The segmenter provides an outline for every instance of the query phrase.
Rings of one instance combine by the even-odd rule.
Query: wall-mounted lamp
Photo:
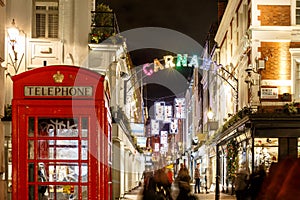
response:
[[[214,114],[211,109],[210,107],[207,113],[207,116],[209,120],[212,120],[214,116]]]
[[[268,61],[268,57],[263,58],[265,59],[258,58],[260,59],[256,58],[255,61],[255,66],[254,66],[251,64],[250,63],[245,71],[249,73],[249,72],[260,73],[260,71],[265,69],[266,61]]]
[[[13,66],[15,74],[17,74],[19,70],[21,62],[22,62],[24,56],[24,52],[21,57],[18,64],[18,52],[16,50],[16,46],[19,36],[20,32],[23,32],[25,35],[25,33],[18,28],[17,27],[15,23],[15,20],[13,19],[10,27],[7,28],[8,36],[9,40],[9,44],[10,44],[12,48],[14,58],[13,56],[13,59],[10,53],[9,56],[12,63],[11,65]],[[8,75],[10,75],[9,73]]]
[[[265,65],[267,60],[268,60],[268,57],[267,57],[263,59],[256,59],[256,63],[254,67],[252,64],[249,64],[245,71],[247,74],[246,79],[245,77],[245,82],[248,84],[252,85],[254,84],[253,80],[251,76],[252,73],[260,74],[261,71],[265,69]]]
[[[17,41],[18,35],[19,37],[19,32],[20,32],[18,28],[17,28],[15,24],[15,20],[13,18],[11,25],[7,30],[9,38],[9,41],[11,45],[13,50],[14,50],[15,44]]]

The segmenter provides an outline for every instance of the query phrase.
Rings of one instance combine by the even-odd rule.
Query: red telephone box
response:
[[[12,195],[13,199],[27,199],[31,200],[46,199],[52,200],[75,199],[83,200],[98,199],[112,199],[111,170],[112,139],[111,134],[111,117],[109,109],[109,88],[104,76],[86,69],[72,66],[49,66],[28,71],[13,77],[14,94],[12,104],[13,108],[12,154],[13,190]]]

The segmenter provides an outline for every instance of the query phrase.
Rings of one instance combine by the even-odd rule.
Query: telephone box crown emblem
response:
[[[57,73],[53,75],[54,82],[57,83],[62,83],[64,78],[64,75],[59,72],[61,71],[57,71]]]

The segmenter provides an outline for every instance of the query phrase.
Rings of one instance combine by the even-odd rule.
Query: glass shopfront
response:
[[[261,165],[264,165],[267,172],[272,162],[278,162],[278,154],[279,142],[278,138],[255,138],[254,141],[254,167],[257,168]]]

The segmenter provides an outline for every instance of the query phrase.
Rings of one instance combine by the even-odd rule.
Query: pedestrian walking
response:
[[[164,166],[162,169],[158,169],[154,174],[154,178],[156,183],[157,190],[166,197],[164,198],[170,200],[172,199],[171,194],[171,183],[168,176],[166,172],[166,168]]]
[[[198,198],[194,195],[190,194],[191,190],[190,185],[191,178],[188,170],[184,164],[182,164],[177,177],[176,180],[178,185],[179,191],[179,193],[176,199],[177,200],[195,200]]]
[[[262,185],[264,180],[266,176],[265,166],[264,165],[260,165],[257,171],[256,171],[250,175],[250,181],[249,192],[252,200],[256,200],[262,188]]]
[[[249,181],[249,171],[248,171],[245,163],[243,163],[239,170],[236,174],[235,182],[234,183],[235,187],[236,199],[239,200],[243,200],[247,199],[247,193]]]
[[[172,185],[173,182],[173,174],[172,169],[168,169],[167,174],[169,181]]]
[[[194,176],[195,182],[194,193],[197,193],[197,189],[199,194],[200,192],[200,184],[201,186],[200,177],[200,163],[197,163],[196,167],[194,171]]]

